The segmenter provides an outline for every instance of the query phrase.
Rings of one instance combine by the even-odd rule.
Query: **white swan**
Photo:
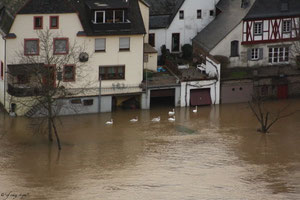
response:
[[[106,122],[105,124],[108,125],[112,125],[113,123],[113,119],[111,119],[111,120]]]
[[[160,116],[157,117],[152,119],[152,122],[160,122]]]
[[[171,116],[175,114],[175,111],[173,107],[173,110],[168,112],[169,116]]]
[[[193,113],[197,113],[197,105],[193,111]]]
[[[173,122],[175,121],[175,116],[174,116],[170,118],[168,118],[168,121]]]
[[[136,117],[130,120],[130,122],[137,122],[138,120],[138,116],[136,116]]]

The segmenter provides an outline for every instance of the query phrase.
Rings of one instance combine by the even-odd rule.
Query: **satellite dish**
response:
[[[81,52],[79,55],[79,61],[82,62],[87,62],[89,58],[89,55],[85,52]]]

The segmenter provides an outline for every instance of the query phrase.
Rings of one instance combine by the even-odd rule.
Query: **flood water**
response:
[[[11,118],[1,112],[0,119],[0,199],[75,200],[97,199],[104,200],[195,200],[203,199],[242,200],[265,200],[300,199],[300,112],[281,120],[272,127],[268,135],[263,135],[257,132],[258,123],[246,104],[231,104],[218,106],[198,107],[198,113],[193,113],[191,108],[176,108],[176,122],[169,122],[167,114],[171,108],[155,108],[151,110],[119,111],[113,113],[63,117],[58,128],[62,142],[62,151],[58,153],[56,145],[48,145],[46,138],[34,135],[28,125],[28,120],[23,118]],[[290,104],[289,110],[300,110],[300,99],[284,101],[270,102],[268,106],[275,110],[284,105]],[[151,122],[152,117],[161,116],[161,121],[157,123]],[[109,118],[114,118],[114,124],[110,126],[104,124]],[[129,119],[139,116],[139,121],[135,123],[128,123]]]

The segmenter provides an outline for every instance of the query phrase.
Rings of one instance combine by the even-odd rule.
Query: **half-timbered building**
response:
[[[221,0],[217,5],[220,14],[193,39],[193,47],[194,53],[200,60],[208,54],[215,56],[222,64],[223,71],[229,72],[222,74],[221,91],[221,101],[226,102],[249,101],[254,91],[261,96],[269,96],[281,98],[285,98],[289,96],[299,95],[299,86],[300,74],[296,67],[298,63],[299,56],[300,32],[299,20],[300,16],[300,0]]]

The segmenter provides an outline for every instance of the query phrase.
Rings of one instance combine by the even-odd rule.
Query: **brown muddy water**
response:
[[[300,199],[300,112],[275,124],[269,135],[263,135],[255,131],[258,125],[253,115],[246,104],[227,105],[206,107],[198,107],[198,113],[193,113],[191,108],[176,108],[176,122],[169,122],[167,114],[170,108],[158,108],[146,111],[118,111],[111,114],[72,116],[60,118],[63,126],[59,126],[62,143],[62,150],[59,154],[55,145],[49,146],[46,139],[33,135],[28,126],[28,121],[23,118],[11,118],[1,113],[0,118],[1,131],[0,148],[0,199],[75,200],[85,200],[89,199],[104,200],[172,200],[226,199],[231,200],[262,200]],[[300,99],[272,102],[268,105],[274,110],[290,102],[290,110],[300,109]],[[161,120],[158,124],[151,122],[152,117],[161,116]],[[128,123],[129,119],[139,115],[139,121],[135,123]],[[104,123],[112,117],[115,123],[110,127]]]

